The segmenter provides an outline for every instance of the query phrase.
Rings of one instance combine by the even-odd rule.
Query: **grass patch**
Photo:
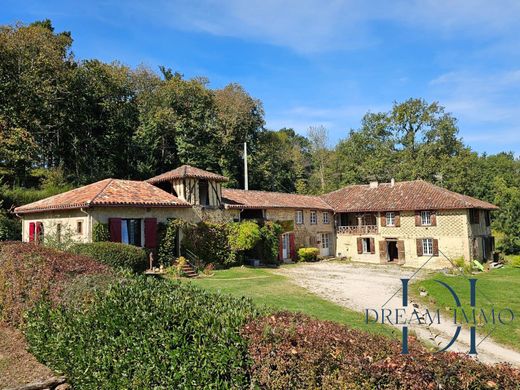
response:
[[[520,312],[520,268],[505,267],[488,272],[467,276],[478,279],[477,286],[477,311],[483,308],[487,316],[493,307],[496,313],[502,309],[509,308],[514,312],[516,318],[511,323],[504,325],[497,325],[490,337],[498,342],[520,350],[520,328],[518,324]],[[417,282],[411,285],[411,292],[417,300],[421,301],[432,307],[438,307],[446,312],[450,312],[449,319],[453,320],[453,311],[445,309],[454,307],[453,298],[447,289],[433,280],[439,280],[444,282],[454,289],[461,301],[462,307],[466,313],[471,313],[470,307],[469,283],[466,276],[448,276],[438,273],[430,276],[426,279]],[[495,326],[491,324],[485,324],[480,320],[477,329],[478,333],[483,336],[492,331]],[[429,293],[426,297],[420,297],[419,292],[422,287]]]
[[[321,320],[327,320],[348,325],[353,328],[390,336],[395,338],[400,334],[398,330],[381,324],[365,324],[363,314],[346,308],[324,299],[293,283],[285,276],[279,275],[268,269],[241,267],[231,268],[231,269],[215,271],[214,277],[205,277],[191,281],[191,283],[212,291],[216,291],[240,297],[244,296],[252,299],[256,303],[277,310],[284,310],[304,313]]]

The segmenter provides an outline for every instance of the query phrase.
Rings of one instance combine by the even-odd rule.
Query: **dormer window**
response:
[[[209,188],[208,181],[204,180],[199,180],[199,201],[200,205],[204,206],[208,206],[210,205],[209,196]]]

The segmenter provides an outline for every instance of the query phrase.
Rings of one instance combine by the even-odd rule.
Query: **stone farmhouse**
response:
[[[318,247],[322,256],[348,257],[355,261],[383,264],[396,264],[414,267],[442,268],[450,264],[446,258],[484,261],[491,259],[494,247],[490,226],[490,211],[498,208],[489,203],[444,189],[421,180],[385,183],[372,182],[367,185],[354,185],[320,196],[316,196],[223,188],[227,177],[186,165],[144,181],[106,179],[17,208],[13,211],[22,219],[22,239],[26,242],[39,242],[49,233],[58,239],[67,232],[74,241],[91,242],[95,223],[109,224],[110,240],[155,249],[157,245],[157,224],[175,218],[195,223],[201,221],[224,222],[248,220],[277,221],[285,228],[280,238],[279,261],[295,259],[298,247]]]

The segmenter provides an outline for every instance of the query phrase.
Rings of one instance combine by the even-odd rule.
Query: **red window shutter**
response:
[[[35,233],[35,240],[38,244],[39,243],[43,241],[43,223],[41,222],[36,222]]]
[[[438,243],[438,239],[433,239],[433,256],[439,256],[439,250]]]
[[[415,214],[415,226],[421,226],[421,215],[420,211],[416,211]]]
[[[370,238],[370,252],[371,254],[375,254],[375,242],[374,238]]]
[[[423,256],[423,246],[422,239],[416,239],[417,256]]]
[[[145,226],[145,232],[144,230],[145,238],[145,248],[151,249],[155,249],[157,245],[157,219],[155,218],[145,218],[144,222]]]
[[[115,242],[121,242],[122,239],[121,234],[121,222],[122,222],[121,218],[109,218],[110,241]]]
[[[294,233],[290,233],[289,236],[289,248],[290,258],[294,260],[296,260],[296,254],[295,241],[295,237]]]
[[[381,219],[381,225],[382,227],[386,227],[387,226],[386,219],[386,212],[383,212],[381,215],[380,221]]]
[[[357,250],[358,254],[361,254],[363,252],[362,239],[363,238],[357,238]]]
[[[401,213],[397,212],[395,214],[395,225],[396,227],[400,227],[400,214]]]
[[[280,261],[284,260],[283,259],[283,235],[280,235],[279,238],[279,251],[278,256]]]
[[[434,211],[432,211],[430,215],[431,226],[436,226],[436,212]]]
[[[29,225],[29,242],[34,242],[35,240],[35,229],[36,227],[34,222],[31,222]]]

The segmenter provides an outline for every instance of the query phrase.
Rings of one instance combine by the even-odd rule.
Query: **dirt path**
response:
[[[412,270],[389,266],[381,266],[342,264],[330,262],[322,262],[282,268],[276,272],[289,277],[297,284],[323,297],[339,304],[365,313],[366,308],[380,309],[388,300],[401,286],[401,278],[408,278],[415,272]],[[502,346],[487,338],[478,345],[478,359],[487,363],[495,363],[505,361],[520,367],[520,353]],[[434,323],[429,328],[424,326],[416,326],[409,328],[416,333],[419,338],[442,345],[447,345],[454,333],[453,319],[441,316],[441,324]],[[450,347],[450,351],[454,351],[467,353],[469,349],[470,332],[463,328],[455,344]],[[400,291],[386,304],[385,308],[397,308],[402,306],[402,295]],[[483,336],[477,336],[477,344],[482,340]],[[420,277],[420,273],[415,278]]]
[[[30,383],[44,381],[54,377],[54,373],[49,369],[38,362],[34,356],[27,352],[27,346],[23,335],[18,331],[12,328],[0,324],[0,389],[11,388],[21,386]]]

